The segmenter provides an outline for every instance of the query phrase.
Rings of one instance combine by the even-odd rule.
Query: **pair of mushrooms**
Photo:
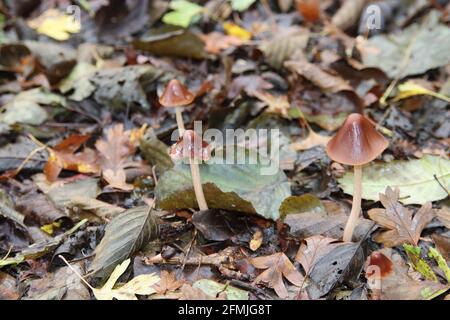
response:
[[[175,108],[177,124],[180,138],[178,142],[172,146],[169,152],[172,159],[176,160],[189,159],[190,166],[194,190],[197,202],[200,210],[208,210],[208,208],[202,186],[199,165],[199,161],[206,160],[209,158],[210,152],[208,145],[193,130],[185,130],[182,114],[182,108],[191,104],[195,100],[195,95],[192,93],[176,79],[169,82],[159,100],[161,105],[168,108]]]
[[[340,129],[337,133],[328,143],[326,149],[328,156],[334,161],[347,165],[352,165],[354,168],[354,192],[351,212],[344,230],[343,241],[347,242],[351,242],[353,233],[358,221],[361,208],[362,180],[362,166],[372,161],[380,155],[388,146],[389,142],[381,134],[377,132],[371,121],[360,114],[355,113],[349,115]],[[204,210],[208,209],[202,187],[198,163],[198,160],[208,160],[210,151],[207,144],[192,130],[185,130],[181,112],[181,108],[190,104],[194,101],[195,96],[177,80],[171,80],[165,89],[159,101],[164,107],[175,107],[177,123],[181,139],[171,148],[170,154],[173,159],[189,159],[195,195],[198,203],[199,209]]]

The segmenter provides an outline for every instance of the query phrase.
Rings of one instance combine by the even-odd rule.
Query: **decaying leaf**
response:
[[[200,36],[205,43],[205,50],[210,53],[215,54],[219,54],[223,50],[230,48],[230,47],[239,46],[245,43],[245,41],[235,36],[224,35],[224,34],[217,32],[210,32],[212,33],[205,34]]]
[[[370,218],[383,227],[389,229],[389,231],[384,231],[375,237],[375,241],[382,243],[386,246],[391,247],[406,243],[417,245],[422,231],[431,220],[434,215],[432,208],[431,203],[424,204],[413,216],[413,212],[409,209],[401,205],[399,201],[399,195],[400,193],[398,189],[393,190],[389,187],[387,187],[384,195],[380,193],[380,201],[386,209],[371,209],[368,213]]]
[[[443,208],[436,210],[436,214],[440,221],[449,229],[450,229],[450,209],[449,207],[444,205]]]
[[[307,137],[299,142],[295,142],[290,146],[295,150],[302,150],[309,149],[316,146],[320,145],[322,146],[326,146],[331,137],[322,135],[317,133],[311,129],[310,129]]]
[[[424,278],[424,279],[433,281],[437,282],[438,280],[436,275],[433,270],[425,260],[421,256],[422,251],[421,247],[407,244],[403,244],[403,247],[415,271],[419,272]]]
[[[152,286],[156,284],[160,279],[156,274],[146,274],[137,276],[125,284],[117,288],[115,288],[116,283],[119,278],[126,270],[132,260],[128,259],[115,267],[108,280],[102,288],[98,289],[93,288],[93,292],[97,300],[111,300],[115,299],[120,300],[137,300],[136,295],[150,295],[156,292]]]
[[[387,163],[374,163],[363,167],[362,190],[362,198],[377,201],[380,193],[384,192],[387,186],[400,189],[399,201],[405,204],[424,204],[429,201],[435,201],[446,198],[449,194],[442,187],[437,180],[448,190],[450,187],[450,160],[438,156],[424,155],[421,159],[413,160],[397,160]],[[353,172],[347,172],[343,177],[338,180],[345,193],[353,194]]]
[[[253,281],[256,283],[264,283],[269,287],[274,289],[278,296],[282,298],[288,298],[288,292],[282,277],[284,277],[296,286],[300,286],[303,282],[303,277],[295,268],[287,256],[282,252],[266,256],[251,258],[250,261],[257,269],[266,269]]]
[[[192,286],[193,288],[197,288],[201,290],[209,296],[214,297],[218,297],[222,296],[226,297],[226,300],[248,300],[249,296],[248,292],[237,288],[230,285],[222,284],[212,280],[208,279],[200,279],[195,282]]]
[[[138,250],[149,241],[157,236],[157,227],[154,214],[150,207],[142,206],[127,210],[116,217],[107,225],[104,236],[95,251],[95,257],[91,265],[91,269],[97,277],[104,277],[111,273],[115,266],[125,260],[132,254]]]

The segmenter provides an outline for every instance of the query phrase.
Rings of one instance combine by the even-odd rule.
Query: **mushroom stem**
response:
[[[362,181],[362,165],[354,165],[354,191],[353,196],[352,207],[351,212],[344,230],[343,239],[344,242],[351,242],[354,230],[358,222],[361,209],[361,203]]]
[[[185,129],[183,120],[182,115],[182,111],[181,107],[175,107],[176,117],[177,124],[179,131],[179,136],[182,137],[184,133]]]
[[[201,211],[206,210],[208,210],[208,208],[205,197],[203,191],[200,174],[199,167],[198,163],[191,157],[190,158],[190,165],[193,184],[196,198],[199,208]]]

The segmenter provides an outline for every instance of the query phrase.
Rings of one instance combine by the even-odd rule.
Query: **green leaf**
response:
[[[153,212],[148,206],[141,206],[127,210],[113,219],[106,227],[105,234],[95,251],[95,257],[92,263],[91,268],[96,277],[104,277],[110,274],[118,264],[130,257],[134,253],[151,240],[156,238],[157,234],[157,226]]]
[[[246,10],[257,0],[230,0],[232,9],[241,12]]]
[[[196,281],[193,285],[194,288],[198,288],[202,290],[206,294],[210,296],[215,297],[220,293],[225,292],[228,300],[248,300],[249,296],[248,292],[228,285],[218,283],[218,282],[208,279],[203,279]]]
[[[429,201],[437,201],[445,198],[449,195],[438,182],[436,177],[445,188],[450,189],[450,160],[442,158],[438,156],[424,155],[423,158],[415,160],[402,160],[381,164],[370,164],[363,168],[362,187],[362,198],[370,200],[378,201],[379,197],[379,193],[383,193],[387,186],[400,189],[400,201],[405,204],[424,204]],[[353,194],[353,172],[348,171],[342,178],[338,180],[345,193],[349,194]]]
[[[367,66],[381,68],[390,78],[402,78],[406,76],[424,73],[428,70],[442,66],[450,63],[450,40],[450,28],[445,25],[436,23],[436,20],[429,16],[429,21],[421,25],[415,24],[396,33],[371,37],[365,44],[361,51],[363,63]]]
[[[208,206],[213,209],[222,209],[250,213],[258,213],[266,218],[275,220],[279,218],[279,209],[283,200],[290,195],[290,186],[284,173],[279,168],[274,175],[261,175],[261,169],[265,168],[259,159],[256,164],[213,164],[213,160],[199,165],[201,178]],[[197,203],[193,189],[190,168],[188,164],[177,164],[172,168],[164,173],[157,184],[155,193],[159,206],[166,211],[179,208],[197,208]],[[248,150],[245,151],[248,156]]]
[[[439,251],[432,247],[430,247],[428,253],[429,257],[435,259],[435,260],[437,263],[439,268],[442,270],[446,277],[448,283],[450,284],[450,269],[446,261],[440,253]]]
[[[415,246],[407,244],[403,244],[403,247],[405,250],[409,259],[413,266],[414,270],[415,270],[424,276],[425,279],[433,281],[438,281],[436,274],[434,272],[428,264],[421,256],[421,249],[419,246]]]
[[[191,2],[184,0],[175,0],[170,2],[169,6],[173,11],[167,13],[163,16],[162,20],[164,23],[183,27],[183,28],[187,28],[195,18],[196,18],[204,11],[203,7]]]

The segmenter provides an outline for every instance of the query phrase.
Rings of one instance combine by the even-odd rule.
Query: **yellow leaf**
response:
[[[62,223],[61,219],[60,221],[54,221],[53,223],[42,226],[40,229],[50,235],[52,235],[56,229],[60,228],[62,224]]]
[[[435,92],[425,88],[417,84],[412,81],[408,81],[398,86],[398,93],[396,97],[395,96],[394,101],[397,101],[408,98],[412,96],[421,95],[429,95],[434,97],[445,101],[450,102],[450,98],[444,95]]]
[[[152,286],[161,280],[155,273],[149,274],[139,275],[124,285],[118,288],[114,288],[115,285],[119,277],[125,272],[129,265],[131,260],[127,259],[116,267],[103,287],[99,289],[93,288],[93,293],[97,300],[113,300],[114,298],[118,300],[137,300],[136,295],[150,295],[156,292]]]
[[[224,22],[223,27],[227,35],[234,36],[235,36],[245,41],[250,40],[252,36],[251,32],[245,29],[234,23],[230,22]]]
[[[80,32],[81,28],[80,22],[69,15],[56,9],[49,9],[40,16],[32,20],[28,21],[28,25],[39,33],[59,41],[63,41],[69,39],[71,33],[76,33]]]

